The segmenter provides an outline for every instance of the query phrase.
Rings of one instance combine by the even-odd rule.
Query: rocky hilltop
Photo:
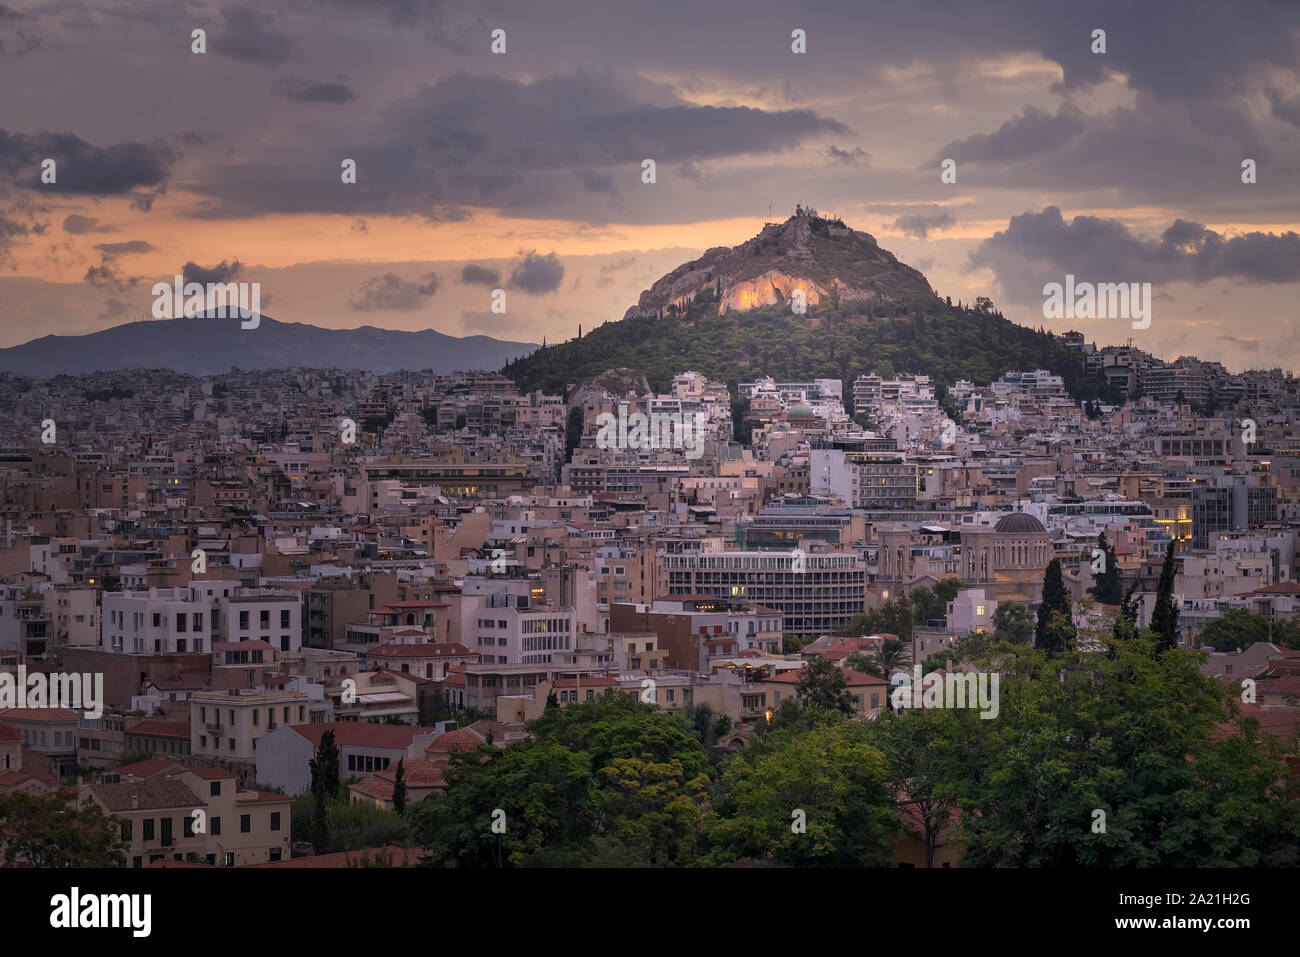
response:
[[[893,254],[879,246],[872,235],[850,228],[839,219],[826,219],[800,208],[786,222],[769,224],[758,235],[736,247],[714,247],[697,259],[682,265],[653,284],[626,313],[624,318],[657,316],[687,307],[699,296],[717,299],[719,314],[785,304],[796,289],[803,289],[807,306],[814,307],[829,302],[908,302],[936,295],[921,272],[899,261]]]

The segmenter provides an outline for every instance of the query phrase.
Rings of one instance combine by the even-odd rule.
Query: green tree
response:
[[[994,639],[999,642],[1006,641],[1015,644],[1031,644],[1035,636],[1035,621],[1032,613],[1024,603],[1010,601],[1003,601],[998,603],[992,618],[992,623]]]
[[[81,809],[70,809],[67,797],[58,794],[48,797],[39,797],[16,792],[0,797],[0,844],[3,848],[3,866],[19,868],[104,868],[125,866],[125,853],[120,837],[120,822],[107,815],[97,803],[90,801]]]
[[[1179,611],[1173,592],[1176,574],[1175,543],[1171,538],[1167,548],[1158,585],[1156,599],[1151,620],[1151,628],[1156,634],[1158,639],[1157,648],[1161,652],[1178,646],[1180,635],[1178,623]]]
[[[866,723],[841,721],[805,729],[773,731],[765,736],[763,746],[740,753],[722,777],[707,826],[714,845],[712,863],[727,864],[745,860],[788,866],[882,866],[888,862],[901,823],[888,787],[888,765],[882,752],[866,743]]]
[[[1051,653],[1063,652],[1073,637],[1070,598],[1065,588],[1059,559],[1052,559],[1046,569],[1035,634],[1035,646]]]
[[[935,851],[940,838],[952,822],[957,800],[951,779],[960,771],[959,746],[971,730],[960,726],[978,718],[965,710],[915,708],[901,715],[885,710],[871,727],[869,741],[884,753],[889,767],[888,782],[898,799],[905,823],[919,835],[925,848],[927,868],[933,867]]]
[[[1207,624],[1198,637],[1198,644],[1218,652],[1244,650],[1256,642],[1270,642],[1290,648],[1300,648],[1300,621],[1283,619],[1270,621],[1267,617],[1255,614],[1243,609],[1228,609],[1221,615]]]
[[[851,714],[854,709],[853,697],[848,688],[844,673],[836,663],[822,657],[815,657],[810,660],[800,673],[796,686],[796,694],[802,707],[806,709]]]
[[[1250,866],[1283,861],[1300,843],[1300,804],[1286,799],[1290,772],[1278,743],[1260,737],[1254,720],[1232,715],[1229,692],[1200,671],[1201,655],[1181,650],[1155,657],[1150,635],[1118,639],[1101,630],[1076,648],[1051,656],[1038,649],[1021,648],[1000,663],[1000,717],[996,720],[974,720],[959,726],[963,736],[951,753],[957,756],[949,779],[961,810],[958,832],[967,849],[962,864],[978,866],[1061,867],[1195,867]],[[1241,734],[1223,737],[1218,730],[1224,725],[1235,725]]]

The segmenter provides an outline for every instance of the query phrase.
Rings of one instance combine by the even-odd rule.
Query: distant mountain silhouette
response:
[[[164,368],[184,373],[201,375],[228,371],[231,367],[254,369],[301,367],[360,369],[379,372],[430,369],[441,372],[465,369],[499,369],[509,360],[532,353],[536,344],[499,340],[486,336],[454,337],[431,330],[404,332],[367,326],[337,331],[300,323],[284,323],[263,316],[257,328],[243,329],[238,318],[217,318],[201,315],[188,318],[133,322],[81,336],[47,336],[0,351],[0,370],[37,377],[136,368]]]

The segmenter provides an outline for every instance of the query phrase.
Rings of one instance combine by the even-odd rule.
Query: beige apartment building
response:
[[[147,778],[111,783],[82,784],[78,791],[78,807],[83,808],[94,802],[118,822],[129,866],[138,868],[160,861],[195,861],[224,866],[240,866],[277,861],[290,857],[291,797],[267,792],[238,790],[234,773],[218,768],[185,769],[178,765],[168,765]]]
[[[205,691],[193,693],[190,697],[191,754],[251,764],[256,761],[256,741],[280,726],[308,721],[308,696],[307,692],[232,688],[226,691]]]

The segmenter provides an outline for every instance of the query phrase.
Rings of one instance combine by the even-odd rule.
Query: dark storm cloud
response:
[[[235,260],[229,264],[223,259],[219,264],[210,268],[201,267],[192,261],[187,262],[182,269],[183,282],[187,284],[193,282],[202,284],[215,283],[225,283],[235,280],[242,270],[243,265],[240,261]]]
[[[1054,114],[1028,105],[1019,116],[1005,122],[993,133],[976,135],[947,143],[927,166],[937,165],[942,158],[952,158],[958,162],[991,163],[1017,162],[1037,153],[1059,149],[1083,132],[1087,124],[1086,117],[1078,109],[1067,104]]]
[[[465,284],[480,284],[492,288],[500,287],[501,275],[500,270],[471,263],[462,268],[460,276],[461,282]]]
[[[112,227],[104,226],[100,224],[98,219],[77,214],[70,214],[63,220],[62,229],[69,234],[80,235],[91,233],[105,233],[114,231]]]
[[[1216,279],[1236,279],[1267,283],[1300,282],[1300,234],[1252,232],[1228,237],[1194,222],[1177,220],[1156,240],[1140,238],[1119,220],[1080,215],[1066,222],[1057,207],[1049,206],[1040,213],[1025,213],[1011,218],[1007,228],[981,243],[970,256],[971,266],[991,268],[1017,301],[1033,299],[1032,287],[1041,288],[1044,276],[1071,273],[1083,281],[1205,282]]]
[[[6,180],[28,188],[60,193],[90,195],[120,195],[142,187],[157,187],[166,180],[178,155],[167,145],[130,142],[98,148],[70,133],[56,134],[44,132],[37,134],[9,133],[0,129],[0,186]],[[55,160],[56,181],[49,184],[41,184],[42,162],[47,158]]]
[[[564,276],[564,269],[555,252],[542,256],[533,251],[524,252],[520,251],[521,258],[513,266],[510,278],[510,287],[521,289],[529,293],[545,293],[557,291]]]
[[[134,254],[149,252],[155,248],[148,241],[124,241],[126,242],[97,244],[93,247],[100,251],[105,258],[112,258],[119,255]]]
[[[288,59],[293,44],[289,36],[274,30],[258,15],[245,7],[228,7],[222,10],[223,28],[213,41],[211,51],[244,62],[253,63],[278,64]]]
[[[275,85],[276,93],[295,102],[342,104],[358,99],[355,93],[348,85],[341,83],[314,83],[293,79],[278,80]]]
[[[438,279],[434,273],[428,273],[415,282],[407,281],[392,273],[366,279],[349,304],[354,311],[412,311],[421,307],[424,299],[434,295],[438,287]]]
[[[452,75],[420,90],[416,96],[389,111],[382,121],[386,130],[366,145],[332,145],[333,153],[357,160],[359,182],[340,190],[326,179],[302,176],[301,170],[261,163],[221,168],[196,188],[217,198],[199,213],[210,219],[250,214],[255,211],[428,214],[461,204],[491,206],[527,214],[539,211],[581,219],[584,211],[571,205],[586,195],[588,203],[612,189],[618,175],[639,179],[642,160],[650,157],[660,164],[789,150],[807,137],[848,131],[843,124],[808,110],[766,111],[754,108],[648,104],[634,81],[582,73],[545,77],[530,83],[497,76]]]
[[[958,218],[951,209],[939,206],[930,207],[901,215],[893,222],[893,228],[920,239],[926,239],[930,230],[941,230],[955,224]]]

